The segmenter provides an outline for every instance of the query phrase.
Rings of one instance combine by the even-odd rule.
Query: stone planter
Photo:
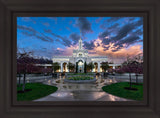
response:
[[[91,83],[96,82],[96,78],[89,80],[74,80],[64,79],[64,82],[75,83]]]

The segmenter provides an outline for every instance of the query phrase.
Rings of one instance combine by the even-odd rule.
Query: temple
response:
[[[60,72],[69,72],[68,67],[67,69],[67,64],[68,66],[69,62],[74,64],[76,65],[77,63],[78,67],[78,72],[79,72],[83,73],[84,71],[84,63],[86,62],[87,64],[91,62],[93,62],[94,66],[93,70],[90,71],[93,72],[102,72],[101,64],[102,62],[106,62],[108,61],[107,56],[89,56],[88,54],[88,50],[84,49],[83,47],[83,43],[81,37],[78,42],[78,49],[74,49],[73,52],[72,56],[54,56],[52,59],[54,64],[56,62],[60,63],[60,67],[62,67],[57,71]]]

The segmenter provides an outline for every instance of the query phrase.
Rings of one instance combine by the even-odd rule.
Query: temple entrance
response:
[[[98,72],[98,63],[95,62],[94,64],[94,68],[96,73]]]
[[[63,63],[63,72],[67,72],[67,63],[65,63],[67,62]]]
[[[79,60],[78,63],[78,73],[83,73],[84,71],[84,64],[82,60]]]

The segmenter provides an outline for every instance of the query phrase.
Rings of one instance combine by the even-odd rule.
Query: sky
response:
[[[134,56],[139,54],[143,54],[143,17],[17,17],[17,46],[19,51],[24,50],[28,51],[32,51],[35,57],[39,57],[50,58],[50,59],[54,56],[72,56],[73,49],[78,49],[78,40],[81,38],[83,42],[83,48],[87,49],[89,53],[89,56],[107,56],[109,61],[116,63],[121,63],[125,60],[127,55]]]

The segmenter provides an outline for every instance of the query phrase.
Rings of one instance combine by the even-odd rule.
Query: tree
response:
[[[134,62],[134,66],[135,66],[134,70],[136,77],[136,83],[138,83],[138,74],[143,74],[143,60],[141,52],[140,55],[139,53],[136,57],[135,55]]]
[[[109,67],[108,62],[103,62],[102,61],[101,66],[104,71],[105,73],[106,71]]]
[[[69,70],[70,72],[70,70],[74,70],[75,69],[75,65],[74,64],[69,62],[67,66]]]
[[[53,70],[50,68],[45,68],[45,69],[35,65],[38,64],[48,64],[52,63],[52,60],[42,58],[36,59],[33,57],[33,52],[28,52],[23,49],[20,52],[17,48],[17,73],[19,76],[19,86],[20,84],[20,78],[22,73],[23,75],[23,84],[22,89],[23,93],[25,90],[25,86],[26,74],[31,73],[39,73],[46,72],[44,73],[49,73]]]
[[[34,65],[33,58],[31,56],[32,52],[26,52],[24,49],[23,52],[17,52],[17,71],[20,75],[21,72],[24,76],[23,77],[23,85],[22,89],[23,93],[25,90],[25,86],[26,74],[32,71],[32,70],[35,66]],[[19,83],[20,85],[20,81],[19,79]]]
[[[51,73],[52,72],[52,68],[42,68],[41,71],[42,72],[45,74]]]
[[[78,62],[76,62],[76,73],[78,73]]]
[[[134,71],[134,64],[132,59],[128,56],[127,55],[127,59],[122,65],[122,67],[123,71],[129,73],[130,86],[129,89],[133,89],[132,86],[132,82],[131,73],[135,72]]]
[[[19,79],[18,85],[20,86],[21,77],[22,69],[23,68],[21,64],[18,62],[17,63],[17,72]]]
[[[18,82],[18,85],[20,86],[20,80],[21,80],[21,71],[22,69],[21,69],[22,67],[21,67],[21,64],[18,62],[18,60],[17,60],[17,73],[19,77],[19,82]],[[17,54],[16,54],[16,57],[18,59],[19,58],[19,51],[17,47]],[[18,47],[18,46],[17,46]]]
[[[57,69],[58,71],[60,68],[60,64],[57,62],[56,62],[52,64],[53,66],[53,70],[55,73]]]
[[[108,68],[108,73],[111,73],[114,74],[112,73],[116,71],[112,68]]]
[[[94,67],[94,65],[91,61],[86,67],[87,70],[91,70],[91,72]]]
[[[122,69],[121,67],[116,69],[115,68],[115,72],[120,74],[124,73],[123,67]]]

